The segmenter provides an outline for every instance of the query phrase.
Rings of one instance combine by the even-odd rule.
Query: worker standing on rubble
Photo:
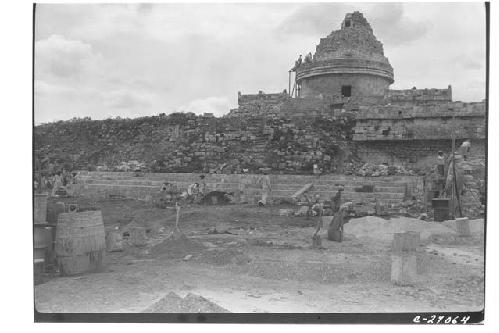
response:
[[[271,181],[269,176],[266,171],[264,175],[262,178],[262,196],[260,201],[258,202],[259,206],[263,206],[267,204],[267,199],[272,190],[271,185]]]
[[[52,192],[52,196],[55,196],[57,191],[63,186],[62,178],[61,176],[61,172],[59,171],[57,171],[53,178],[53,185]]]
[[[344,191],[343,187],[339,187],[338,191],[332,199],[332,206],[333,212],[334,214],[338,212],[340,208],[341,204],[341,200],[342,200],[341,196],[343,189]]]
[[[457,154],[462,156],[463,158],[463,160],[467,160],[467,158],[469,154],[471,146],[470,140],[467,140],[462,143],[462,144],[458,149]]]
[[[339,211],[335,214],[333,219],[328,228],[328,240],[342,242],[343,240],[344,224],[348,222],[350,213],[352,212],[353,206],[352,202],[347,202],[339,207]]]
[[[199,190],[202,195],[206,193],[206,188],[205,175],[200,175],[200,184],[201,182],[200,188]]]
[[[438,151],[437,164],[437,168],[439,176],[443,177],[445,173],[444,174],[445,166],[445,157],[443,152],[442,151]]]
[[[200,189],[199,183],[195,183],[190,185],[189,185],[187,189],[187,193],[189,198],[193,201],[195,200],[199,193],[199,189]]]

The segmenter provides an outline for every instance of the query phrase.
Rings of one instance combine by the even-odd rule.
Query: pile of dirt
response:
[[[473,220],[469,220],[469,228],[471,233],[474,234],[483,234],[484,232],[484,219],[477,219]],[[454,230],[457,230],[457,225],[455,220],[448,220],[441,223],[443,224],[450,228]]]
[[[230,249],[218,248],[211,251],[204,253],[202,260],[209,263],[219,266],[224,266],[232,264],[237,265],[245,265],[251,262],[251,258],[247,255],[242,250],[234,249]]]
[[[183,298],[172,292],[170,293],[142,312],[147,313],[229,313],[229,311],[201,296],[189,293]]]
[[[185,235],[181,233],[177,234],[174,234],[160,243],[156,245],[151,248],[151,254],[156,257],[167,258],[182,258],[187,255],[201,252],[205,250],[205,246],[196,241],[191,240]]]
[[[445,246],[468,246],[466,247],[475,246],[480,246],[484,245],[484,238],[482,234],[473,234],[469,237],[463,237],[457,234],[440,234],[438,235],[433,235],[429,237],[429,241],[432,243]]]
[[[368,238],[383,242],[391,242],[393,238],[394,233],[413,231],[420,233],[420,239],[423,241],[429,240],[432,235],[453,235],[457,233],[450,228],[442,224],[434,222],[428,222],[413,218],[403,217],[392,218],[388,220],[372,216],[366,216],[364,217],[350,220],[344,227],[344,232],[355,236],[359,238]]]

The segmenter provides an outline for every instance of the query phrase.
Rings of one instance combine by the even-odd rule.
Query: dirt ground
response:
[[[103,272],[67,277],[55,276],[35,286],[35,305],[39,312],[309,312],[400,312],[477,311],[483,308],[484,288],[483,220],[471,221],[472,238],[458,237],[451,223],[434,223],[403,217],[387,219],[368,217],[353,219],[345,227],[345,237],[342,243],[328,241],[323,230],[321,250],[311,248],[315,218],[279,216],[280,206],[260,207],[251,205],[195,206],[185,207],[181,210],[180,227],[186,237],[169,238],[175,223],[175,210],[151,208],[139,201],[123,199],[81,203],[102,209],[105,226],[125,232],[132,225],[146,226],[148,245],[136,248],[125,239],[123,251],[107,253]],[[409,286],[397,286],[390,282],[391,259],[389,251],[393,233],[411,230],[421,232],[421,242],[417,252],[418,282]]]

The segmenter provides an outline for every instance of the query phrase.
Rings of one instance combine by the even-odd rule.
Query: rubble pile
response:
[[[464,190],[461,200],[464,215],[473,218],[481,216],[484,212],[485,198],[485,160],[482,158],[469,158],[469,159],[461,161],[457,163],[457,168],[463,172],[464,186]]]
[[[228,313],[229,311],[201,296],[189,293],[183,298],[171,291],[170,293],[143,311],[145,313]]]
[[[201,253],[205,250],[205,246],[201,244],[196,241],[190,239],[182,233],[178,235],[174,235],[166,239],[162,242],[156,245],[151,248],[151,254],[156,257],[165,258],[172,258],[179,259],[191,254]]]
[[[277,172],[298,174],[303,173],[311,173],[315,163],[324,172],[334,172],[341,168],[345,157],[349,152],[348,137],[354,122],[342,119],[336,121],[320,117],[306,117],[302,119],[264,116],[215,118],[195,115],[191,113],[175,113],[175,114],[129,119],[109,119],[100,121],[87,119],[78,119],[40,125],[35,128],[35,169],[40,170],[74,169],[108,171],[126,171],[167,172],[258,173],[264,168]]]
[[[406,200],[402,202],[399,204],[397,204],[392,207],[395,213],[398,213],[405,216],[417,218],[421,217],[423,213],[425,213],[427,209],[426,205],[422,200],[416,199],[414,200]]]
[[[389,176],[396,175],[400,176],[405,175],[416,175],[416,172],[413,170],[409,170],[402,166],[389,165],[381,164],[378,165],[369,163],[358,165],[351,163],[346,169],[345,173],[351,175],[361,176],[366,177],[370,177]]]

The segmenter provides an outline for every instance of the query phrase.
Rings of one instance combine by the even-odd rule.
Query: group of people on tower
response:
[[[295,62],[295,64],[291,71],[294,71],[298,69],[302,64],[302,63],[307,64],[309,64],[313,62],[312,52],[309,52],[304,59],[303,61],[302,56],[301,54],[298,59]]]

